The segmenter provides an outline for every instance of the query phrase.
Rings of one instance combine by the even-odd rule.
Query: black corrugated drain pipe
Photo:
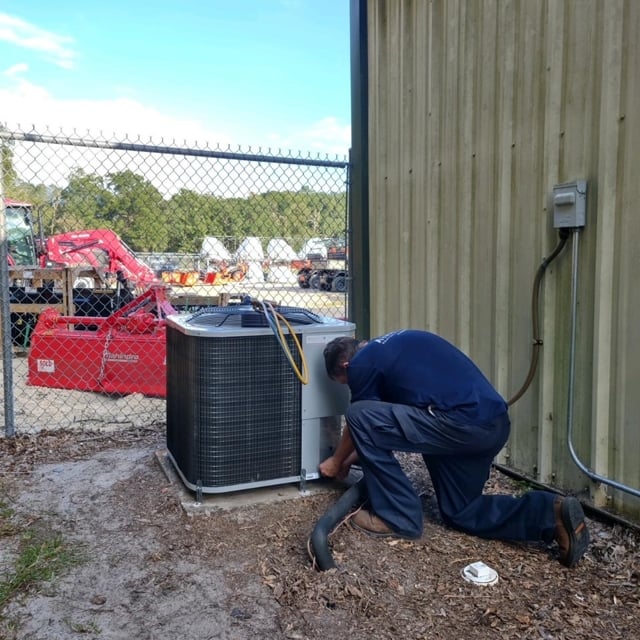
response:
[[[363,503],[368,498],[363,476],[345,492],[325,513],[316,524],[309,539],[309,552],[315,567],[322,571],[328,570],[337,567],[329,549],[328,536],[345,517]]]

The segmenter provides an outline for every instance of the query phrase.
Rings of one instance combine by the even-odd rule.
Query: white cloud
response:
[[[207,148],[271,155],[299,155],[344,160],[349,147],[350,127],[342,125],[334,118],[325,118],[302,130],[283,134],[261,134],[261,139],[233,139],[232,131],[233,126],[251,136],[241,123],[230,123],[228,128],[216,130],[197,120],[173,116],[128,97],[99,100],[75,100],[58,98],[45,88],[25,80],[17,66],[4,72],[5,80],[0,83],[0,124],[19,132],[76,138],[97,139],[109,142],[126,142],[197,149]],[[16,145],[14,149],[14,165],[20,177],[28,182],[64,186],[72,169],[80,166],[88,172],[101,174],[128,166],[126,153],[111,158],[119,158],[115,165],[104,165],[102,151],[81,146],[67,147],[65,152],[54,145],[46,145],[37,149],[28,143]],[[237,191],[229,191],[230,185],[220,186],[215,176],[208,177],[207,159],[166,156],[161,172],[156,165],[147,177],[167,196],[182,187],[237,197],[274,188],[296,189],[313,181],[300,172],[294,182],[278,183],[258,171],[254,177],[257,183],[245,182],[232,186]]]
[[[32,83],[19,76],[24,69],[16,65],[3,73],[10,78],[4,88],[0,83],[0,117],[9,127],[24,131],[33,129],[41,133],[56,131],[101,134],[108,139],[126,138],[130,139],[151,138],[158,144],[175,142],[179,145],[218,145],[223,148],[230,146],[234,149],[249,147],[255,152],[260,149],[277,155],[302,152],[342,159],[347,155],[350,144],[350,126],[340,124],[333,116],[313,123],[306,129],[282,133],[262,133],[260,139],[238,139],[234,137],[235,131],[242,131],[246,137],[246,127],[239,123],[229,123],[224,128],[214,129],[201,121],[173,116],[128,97],[118,97],[101,100],[75,100],[58,98],[43,87]]]
[[[350,125],[344,125],[339,123],[335,117],[328,117],[312,125],[304,134],[304,138],[307,139],[312,147],[322,153],[344,155],[347,153],[351,142],[351,129]]]
[[[189,119],[172,117],[132,99],[120,97],[101,100],[59,99],[46,89],[21,78],[14,78],[13,86],[0,87],[0,101],[3,121],[11,128],[24,131],[32,128],[42,133],[59,130],[98,133],[102,132],[105,137],[114,139],[126,136],[141,136],[163,138],[168,141],[175,138],[180,141],[209,139],[213,138],[222,143],[230,142],[221,132],[209,132],[201,123]],[[12,75],[7,70],[4,75]]]
[[[0,124],[18,132],[77,138],[97,139],[110,142],[127,142],[144,144],[191,147],[203,147],[209,140],[221,144],[230,144],[231,140],[220,131],[212,132],[199,122],[185,118],[176,118],[132,99],[119,97],[102,100],[74,100],[57,98],[45,88],[13,76],[9,87],[0,85]],[[80,147],[73,147],[63,154],[54,146],[41,147],[37,163],[33,154],[33,146],[17,144],[14,149],[14,165],[20,177],[29,182],[39,182],[64,186],[72,168],[81,167],[90,172],[102,173],[104,168],[100,164],[101,151]],[[161,180],[157,186],[163,191],[171,190],[171,185]],[[126,160],[121,158],[122,168],[126,167]]]
[[[71,132],[100,136],[112,140],[125,136],[130,140],[143,140],[158,144],[177,142],[180,146],[203,145],[229,147],[233,150],[281,155],[317,154],[321,157],[345,159],[350,143],[350,126],[330,117],[311,123],[306,127],[295,129],[288,124],[274,132],[276,126],[257,129],[249,122],[235,121],[219,121],[213,113],[207,114],[208,120],[198,120],[168,113],[166,105],[151,106],[126,95],[133,95],[127,87],[113,88],[107,98],[96,100],[68,99],[55,94],[54,86],[44,83],[33,83],[30,68],[26,63],[16,63],[0,71],[0,123],[22,131],[32,130],[40,133]],[[61,67],[72,68],[76,57],[73,38],[50,32],[15,16],[0,12],[0,40],[43,55]],[[285,3],[299,0],[280,0]]]
[[[10,77],[25,73],[28,71],[28,65],[25,63],[19,63],[10,67],[3,72],[3,75]]]
[[[76,54],[72,47],[74,40],[70,37],[49,32],[19,18],[0,12],[0,40],[43,54],[47,60],[60,67],[70,69],[74,66]]]
[[[341,125],[335,117],[327,117],[310,125],[308,128],[292,132],[286,135],[272,133],[267,135],[267,142],[273,152],[277,152],[279,148],[283,153],[303,151],[312,152],[322,156],[327,156],[331,159],[337,158],[341,160],[347,156],[351,140],[351,128],[349,124]]]

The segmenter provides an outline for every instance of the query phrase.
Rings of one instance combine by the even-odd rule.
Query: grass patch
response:
[[[17,531],[17,529],[11,521],[12,516],[14,515],[14,511],[4,502],[0,500],[0,538],[14,535]]]
[[[67,547],[60,535],[50,539],[38,539],[32,531],[23,532],[20,554],[14,564],[12,572],[2,577],[0,581],[0,611],[16,594],[24,592],[38,584],[50,580],[78,562],[79,558],[77,553]]]
[[[67,618],[62,619],[72,631],[79,634],[86,633],[92,633],[96,635],[101,634],[101,630],[95,622],[75,622]]]

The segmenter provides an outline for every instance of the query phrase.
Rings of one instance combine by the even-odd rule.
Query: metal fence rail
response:
[[[109,139],[102,135],[9,129],[0,125],[0,230],[3,410],[0,417],[5,435],[51,429],[116,429],[126,425],[142,426],[165,422],[164,317],[174,311],[186,313],[212,305],[228,305],[247,297],[310,310],[323,316],[347,317],[348,270],[347,259],[348,165],[346,160],[207,146],[139,139]]]

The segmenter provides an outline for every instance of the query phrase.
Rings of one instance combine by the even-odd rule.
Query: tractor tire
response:
[[[308,281],[309,287],[316,290],[320,288],[320,276],[318,273],[314,273],[309,277]]]
[[[344,293],[347,289],[347,284],[346,275],[342,274],[338,274],[340,275],[335,276],[332,282],[332,291],[337,292]]]
[[[74,289],[83,289],[90,290],[95,287],[95,283],[93,278],[87,277],[79,277],[74,280],[73,286]]]

